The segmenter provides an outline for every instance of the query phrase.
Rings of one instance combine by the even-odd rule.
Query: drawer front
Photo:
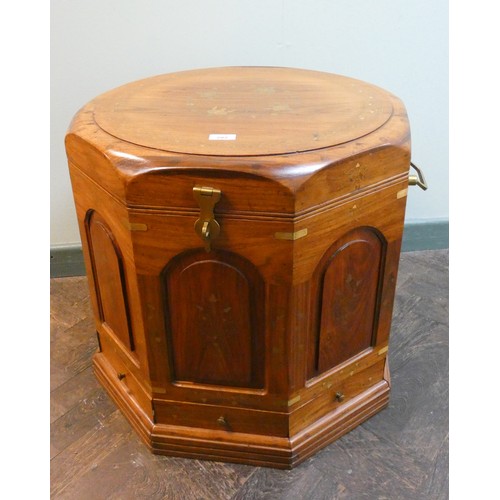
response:
[[[327,414],[334,411],[341,411],[346,407],[365,391],[383,380],[384,376],[385,358],[366,369],[354,374],[346,377],[325,390],[321,395],[294,411],[290,416],[290,436],[295,435],[303,429]]]
[[[127,392],[132,395],[146,413],[152,418],[152,410],[151,397],[143,385],[144,377],[133,358],[125,352],[122,346],[113,335],[104,325],[99,328],[99,342],[101,351],[100,356],[104,357],[116,375],[115,383],[125,386]]]
[[[225,407],[221,406],[197,404],[177,402],[155,401],[154,406],[156,424],[162,424],[209,429],[221,431],[287,437],[288,433],[288,416],[284,413]]]

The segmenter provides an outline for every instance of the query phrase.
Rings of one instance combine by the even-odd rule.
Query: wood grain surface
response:
[[[315,372],[322,373],[347,360],[372,345],[375,328],[375,320],[378,316],[377,292],[380,284],[383,242],[373,230],[365,228],[357,228],[340,238],[325,255],[318,267],[318,279],[312,281],[320,291],[312,294],[314,302],[312,310],[318,312],[316,322],[313,318],[314,330],[316,334]],[[322,309],[315,304],[326,304]]]
[[[51,281],[51,498],[76,500],[133,499],[265,499],[310,500],[376,498],[392,500],[448,499],[448,250],[403,253],[401,257],[389,353],[392,377],[391,399],[387,408],[313,456],[291,471],[286,471],[242,465],[152,455],[96,382],[90,370],[91,358],[97,347],[86,278],[58,278]]]
[[[258,333],[263,332],[264,286],[258,272],[251,263],[234,254],[215,251],[209,255],[203,250],[189,254],[183,254],[168,265],[163,273],[168,313],[166,317],[169,323],[171,356],[174,361],[173,380],[246,387],[263,386],[264,337]]]
[[[149,148],[196,155],[249,156],[292,153],[330,147],[364,136],[383,125],[392,115],[393,107],[385,91],[374,86],[348,77],[315,71],[290,68],[248,67],[224,67],[180,72],[162,75],[131,83],[110,91],[95,100],[95,121],[107,133],[126,141]]]
[[[75,116],[66,134],[66,148],[71,165],[81,171],[114,197],[130,207],[193,210],[198,208],[193,197],[185,195],[197,184],[207,186],[215,182],[224,195],[216,207],[219,213],[292,217],[301,216],[353,191],[363,191],[408,175],[410,160],[410,133],[405,106],[396,96],[373,85],[334,74],[285,68],[243,68],[239,67],[182,72],[155,77],[123,86],[106,93],[85,105]],[[232,125],[236,140],[210,140],[211,133],[230,133]]]

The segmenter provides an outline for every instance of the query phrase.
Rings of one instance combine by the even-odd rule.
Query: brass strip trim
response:
[[[277,232],[274,234],[274,238],[284,240],[296,240],[300,238],[304,237],[308,234],[308,230],[309,229],[305,228],[304,229],[294,232]]]
[[[388,346],[386,346],[384,347],[378,351],[378,355],[381,355],[388,351]]]
[[[397,192],[397,196],[396,194],[397,199],[399,199],[403,197],[406,197],[408,193],[408,188],[401,190]]]
[[[288,401],[288,406],[291,406],[299,401],[300,401],[301,397],[299,394],[298,396],[297,396],[293,398]]]
[[[127,223],[128,229],[131,231],[146,231],[148,230],[148,226],[146,224],[142,223],[129,223],[131,222]]]
[[[165,388],[161,387],[154,387],[152,388],[153,392],[158,393],[165,393],[167,392]]]

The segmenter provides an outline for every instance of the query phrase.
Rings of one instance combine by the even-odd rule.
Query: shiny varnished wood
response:
[[[220,252],[207,253],[202,250],[176,256],[163,272],[164,288],[171,357],[173,361],[173,379],[177,382],[187,381],[209,384],[250,387],[262,387],[264,371],[264,310],[263,283],[255,267],[249,262],[235,254]]]
[[[88,103],[75,117],[65,139],[101,352],[94,357],[95,374],[147,446],[156,453],[291,468],[387,406],[390,387],[387,353],[406,202],[410,154],[408,121],[402,101],[384,90],[349,78],[310,71],[281,68],[221,68],[160,76],[120,87]],[[192,192],[195,186],[211,187],[222,192],[213,212],[221,231],[206,250],[195,228],[201,210]],[[101,295],[125,306],[103,308]],[[222,140],[213,140],[212,134],[236,134]]]
[[[366,349],[375,343],[375,321],[378,317],[378,306],[377,301],[379,294],[383,244],[380,238],[372,228],[356,228],[336,241],[321,260],[313,280],[314,288],[312,293],[313,329],[314,347],[313,374],[323,373]]]
[[[101,321],[106,324],[130,352],[134,350],[134,343],[131,329],[124,270],[121,252],[109,227],[101,216],[96,211],[90,211],[87,215],[86,220],[89,244],[91,249],[93,273],[96,287],[95,291],[99,306],[99,313]]]
[[[210,141],[208,136],[203,136],[206,148],[231,148],[231,154],[214,156],[208,151],[203,154],[182,153],[147,147],[107,133],[100,127],[95,114],[99,102],[107,103],[107,121],[116,120],[117,116],[111,107],[113,100],[127,107],[134,117],[135,132],[148,137],[155,132],[149,122],[151,113],[159,116],[163,109],[163,119],[173,122],[184,119],[183,109],[172,110],[167,99],[156,98],[145,107],[132,108],[137,99],[149,100],[148,83],[143,81],[141,86],[135,83],[123,86],[85,105],[74,118],[66,137],[67,150],[72,163],[105,189],[126,202],[128,206],[197,210],[193,196],[185,194],[195,185],[205,185],[216,182],[224,195],[218,205],[218,212],[246,215],[250,212],[274,217],[281,214],[293,218],[319,208],[337,198],[407,175],[410,161],[410,139],[407,115],[403,103],[390,93],[358,81],[311,71],[277,68],[233,68],[231,80],[221,80],[219,91],[242,93],[248,76],[257,71],[264,82],[280,77],[282,94],[290,92],[297,100],[295,112],[307,118],[295,130],[282,133],[290,117],[264,106],[260,120],[246,123],[247,135],[242,139],[253,145],[254,151],[251,155],[238,155],[241,139],[233,141]],[[336,103],[334,115],[323,112],[314,114],[307,106],[301,111],[301,83],[309,83],[319,77],[319,88],[328,92]],[[367,118],[350,123],[350,112],[356,98],[365,103],[364,114],[374,115],[365,99],[368,87],[393,111],[383,123],[376,123]],[[333,140],[319,149],[313,135],[304,136],[302,129],[319,120],[326,120],[331,134],[341,134],[361,126],[363,134],[354,133],[343,141]],[[206,70],[198,74],[198,81],[189,78],[190,72],[180,73],[186,77],[186,94],[198,92],[199,87],[208,87],[214,75],[222,75],[219,71]],[[255,149],[270,136],[282,153],[257,155]],[[354,93],[348,107],[342,100],[343,93],[337,94],[339,86],[349,88],[351,83],[362,86],[363,92]],[[298,149],[285,147],[290,133],[297,140],[307,140],[306,150],[297,155]],[[210,120],[225,127],[232,124],[232,114],[211,114]],[[275,115],[280,117],[281,127],[272,126],[271,118]],[[183,129],[183,136],[190,137],[191,129]],[[309,89],[309,101],[318,97]],[[169,81],[169,77],[159,77],[157,81]],[[331,128],[332,120],[342,126]],[[370,127],[364,125],[367,119]]]
[[[382,126],[392,116],[393,108],[384,91],[366,83],[347,77],[314,71],[283,68],[266,68],[230,67],[207,70],[196,70],[163,75],[132,83],[105,94],[95,101],[95,121],[102,129],[119,139],[149,148],[189,154],[225,156],[251,156],[293,153],[334,146],[363,136]],[[213,135],[236,135],[228,140],[217,140]]]

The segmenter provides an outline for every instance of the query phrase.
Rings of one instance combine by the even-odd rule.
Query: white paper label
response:
[[[236,140],[236,134],[210,134],[209,136],[209,140],[214,140],[229,141]]]

